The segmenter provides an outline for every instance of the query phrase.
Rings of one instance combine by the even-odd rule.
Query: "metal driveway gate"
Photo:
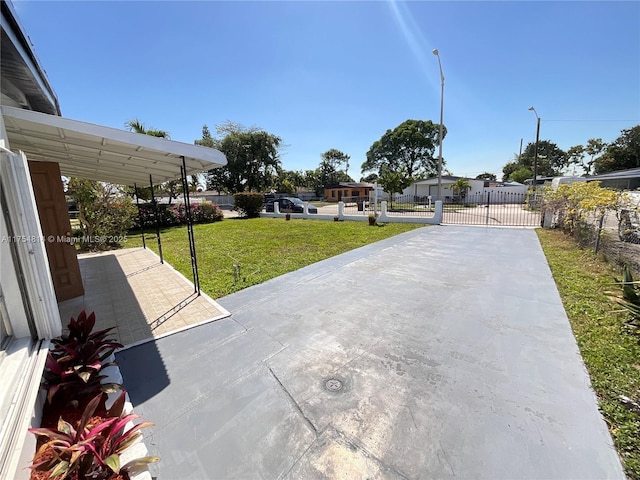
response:
[[[500,192],[487,192],[477,195],[467,195],[463,197],[455,197],[444,202],[443,209],[443,224],[491,225],[496,226],[527,226],[536,227],[541,225],[541,213],[540,204],[542,195],[533,196],[522,193]]]

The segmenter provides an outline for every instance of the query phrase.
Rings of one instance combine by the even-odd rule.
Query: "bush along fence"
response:
[[[543,227],[560,229],[577,240],[581,246],[593,248],[596,253],[603,252],[614,264],[623,265],[628,264],[633,271],[640,272],[640,223],[638,219],[639,205],[635,204],[631,196],[627,193],[600,187],[598,182],[578,182],[568,185],[560,185],[556,192],[548,188],[545,192],[543,206]]]
[[[95,316],[82,311],[76,320],[72,318],[68,326],[68,334],[52,341],[53,347],[48,354],[42,386],[47,391],[47,400],[43,410],[41,427],[28,430],[38,437],[37,449],[31,465],[31,479],[82,479],[86,478],[146,480],[151,478],[147,468],[147,464],[159,461],[158,457],[148,456],[140,430],[153,424],[146,422],[134,424],[138,417],[132,413],[132,407],[122,386],[122,379],[115,363],[113,353],[123,345],[108,338],[111,328],[94,332]]]
[[[161,204],[157,204],[158,218],[160,226],[165,227],[184,225],[187,223],[186,212],[186,208],[184,202],[171,205]],[[191,215],[194,223],[212,223],[217,221],[221,221],[224,217],[222,210],[216,205],[211,202],[206,201],[191,204]],[[134,228],[139,229],[141,226],[146,229],[150,229],[156,227],[156,208],[152,203],[141,204],[138,209],[138,215],[134,217]]]

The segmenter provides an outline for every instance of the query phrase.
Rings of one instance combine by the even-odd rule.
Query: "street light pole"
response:
[[[438,169],[437,200],[441,200],[442,167],[443,129],[443,112],[444,92],[445,78],[442,70],[441,61],[438,50],[434,48],[433,53],[438,59],[441,81],[441,91],[440,114],[439,139],[439,150]]]
[[[540,130],[540,118],[537,113],[537,112],[532,105],[528,110],[533,111],[537,119],[536,140],[534,150],[534,160],[533,183],[533,190],[535,195],[537,189],[537,177],[538,155],[539,134]]]

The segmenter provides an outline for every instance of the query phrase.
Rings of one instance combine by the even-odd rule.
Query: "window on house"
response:
[[[343,192],[343,196],[346,196],[344,197],[348,196],[348,190],[344,190]]]
[[[331,193],[331,197],[334,198],[335,198],[336,194],[335,190],[332,190]]]

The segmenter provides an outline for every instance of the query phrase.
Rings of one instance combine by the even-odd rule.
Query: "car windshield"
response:
[[[299,204],[303,205],[305,203],[298,198],[288,198],[291,202],[295,204]]]

